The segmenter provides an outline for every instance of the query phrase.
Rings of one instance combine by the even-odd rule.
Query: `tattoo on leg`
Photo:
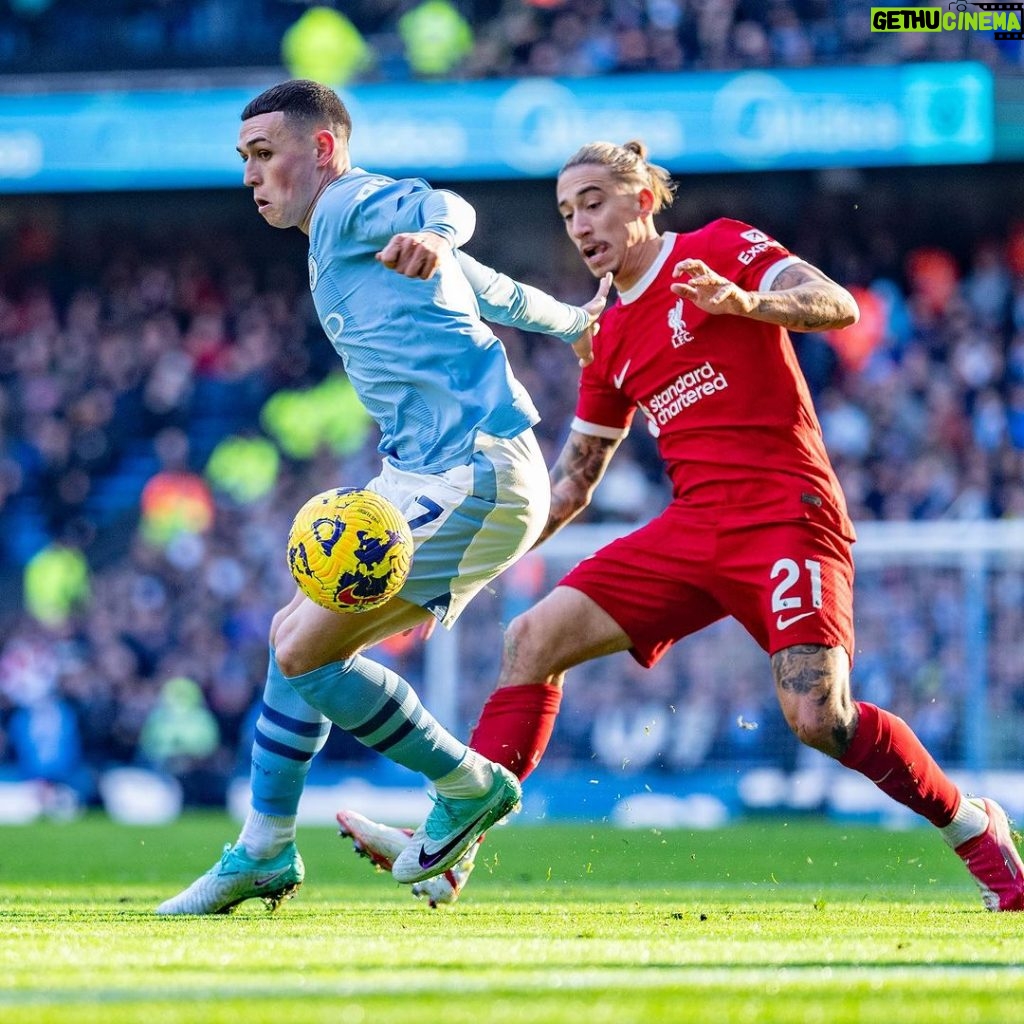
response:
[[[856,733],[859,722],[859,712],[855,704],[850,710],[851,714],[846,725],[837,722],[833,729],[833,738],[838,751],[837,757],[841,758],[847,753]],[[843,701],[845,711],[847,701]]]
[[[500,687],[507,684],[508,679],[514,668],[517,657],[518,649],[518,640],[506,631],[504,639],[504,648],[497,686]]]
[[[795,645],[774,654],[771,663],[780,699],[790,725],[802,741],[835,757],[841,757],[849,747],[856,728],[856,716],[850,697],[846,656],[842,648],[829,649],[819,645]]]
[[[827,650],[817,645],[796,645],[778,652],[772,657],[771,662],[776,681],[780,689],[805,696],[815,690],[829,673],[828,659],[820,659],[815,662],[808,661],[808,656]]]

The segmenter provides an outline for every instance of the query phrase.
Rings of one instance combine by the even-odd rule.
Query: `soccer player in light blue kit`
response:
[[[378,609],[349,616],[317,606],[299,592],[272,619],[268,675],[252,753],[251,808],[237,841],[208,872],[156,909],[159,914],[220,914],[255,896],[274,909],[302,883],[305,869],[295,844],[296,811],[311,760],[324,744],[333,722],[370,748],[427,776],[437,793],[434,809],[393,869],[398,881],[413,882],[442,874],[495,822],[519,805],[519,782],[510,772],[468,748],[434,720],[404,678],[361,654],[366,648],[433,618],[450,627],[472,596],[532,546],[546,521],[550,498],[547,470],[531,428],[539,417],[526,391],[514,377],[501,344],[480,316],[570,341],[582,363],[589,359],[590,330],[604,305],[609,280],[586,307],[568,306],[491,270],[456,251],[473,234],[474,209],[452,192],[432,189],[420,179],[395,180],[350,166],[351,117],[332,89],[299,79],[274,86],[245,108],[237,145],[259,213],[275,228],[297,227],[309,236],[309,282],[319,318],[363,404],[381,429],[382,472],[366,486],[390,499],[408,519],[416,545],[410,577],[398,595]]]

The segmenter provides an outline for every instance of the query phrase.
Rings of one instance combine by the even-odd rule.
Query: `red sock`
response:
[[[521,780],[525,779],[538,764],[549,742],[560,705],[562,692],[561,687],[545,683],[501,687],[494,691],[486,702],[469,740],[469,746],[488,758],[508,768]]]
[[[860,718],[852,743],[840,763],[863,774],[889,796],[924,817],[940,829],[951,822],[959,805],[960,795],[958,788],[945,774],[904,720],[869,703],[857,702]]]

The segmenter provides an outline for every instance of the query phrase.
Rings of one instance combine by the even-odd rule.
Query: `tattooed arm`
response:
[[[602,477],[609,462],[622,438],[611,439],[596,436],[572,430],[550,474],[552,494],[551,507],[547,523],[536,544],[540,544],[560,529],[589,504],[594,489]]]
[[[701,260],[689,259],[678,262],[672,276],[691,275],[688,283],[678,282],[671,285],[672,291],[712,314],[731,314],[778,325],[793,331],[822,331],[850,326],[859,319],[859,310],[852,295],[817,268],[803,261],[782,269],[768,291],[760,292],[747,291],[711,269]]]

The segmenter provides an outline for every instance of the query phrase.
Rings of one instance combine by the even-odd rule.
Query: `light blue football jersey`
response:
[[[383,266],[374,256],[396,233],[435,229],[458,247],[472,234],[472,209],[455,195],[433,190],[421,179],[396,180],[354,167],[325,189],[314,210],[309,229],[309,268],[311,292],[321,324],[340,357],[355,391],[381,431],[380,452],[387,461],[406,471],[437,473],[469,461],[478,432],[505,438],[515,437],[540,419],[529,395],[513,374],[502,343],[481,319],[477,297],[454,253],[445,259],[430,281],[409,278]],[[560,334],[567,340],[584,329],[576,307],[557,306],[574,313],[546,326],[535,317],[551,319],[550,308],[538,314],[519,290],[513,299],[491,279],[489,292],[509,304],[505,312],[489,309],[500,321]]]

